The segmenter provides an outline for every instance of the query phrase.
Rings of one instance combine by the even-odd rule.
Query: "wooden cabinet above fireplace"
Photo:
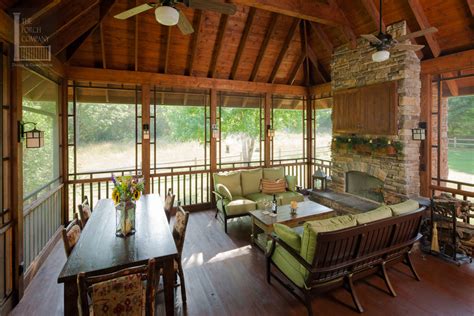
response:
[[[363,87],[338,91],[334,93],[333,103],[333,129],[334,133],[349,134],[388,135],[397,135],[397,116],[398,104],[397,83],[393,81]]]

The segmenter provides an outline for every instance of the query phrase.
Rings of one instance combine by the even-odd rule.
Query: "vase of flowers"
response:
[[[112,198],[116,209],[116,236],[125,237],[135,234],[135,221],[136,201],[139,200],[144,189],[144,179],[136,176],[122,176],[116,177],[112,176],[112,180],[114,187],[112,194]]]

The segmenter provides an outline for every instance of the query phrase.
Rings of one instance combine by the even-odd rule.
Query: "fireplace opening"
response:
[[[351,194],[382,203],[384,202],[383,187],[384,183],[381,180],[366,173],[357,171],[351,171],[346,173],[346,192]]]

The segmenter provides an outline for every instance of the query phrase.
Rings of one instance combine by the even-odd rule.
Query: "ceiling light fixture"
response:
[[[390,56],[390,52],[386,50],[379,50],[372,54],[372,60],[375,62],[382,62],[388,60]]]
[[[170,6],[160,6],[156,8],[155,13],[155,17],[158,22],[166,26],[173,26],[177,24],[179,20],[179,12],[174,8]]]

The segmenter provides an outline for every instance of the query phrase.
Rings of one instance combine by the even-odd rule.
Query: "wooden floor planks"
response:
[[[250,246],[250,218],[243,218],[235,220],[229,224],[229,235],[224,234],[222,224],[214,219],[214,211],[191,213],[184,251],[184,265],[188,299],[187,308],[185,312],[178,296],[176,304],[176,314],[202,315],[305,315],[306,311],[303,305],[277,283],[268,286],[265,280],[265,262],[263,253],[256,248]],[[474,315],[474,264],[458,267],[431,256],[425,256],[419,252],[414,252],[413,259],[423,281],[418,282],[413,278],[408,268],[401,264],[389,269],[389,275],[398,295],[395,299],[389,295],[382,279],[375,276],[356,283],[356,287],[365,311],[364,315]],[[14,310],[11,315],[59,315],[63,310],[62,285],[55,282],[66,259],[62,243],[59,242],[26,291],[24,298]],[[316,315],[359,315],[353,308],[350,294],[341,288],[313,300],[313,309]]]

